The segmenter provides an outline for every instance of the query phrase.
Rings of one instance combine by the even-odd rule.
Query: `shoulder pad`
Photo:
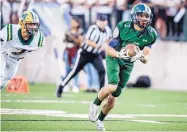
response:
[[[133,22],[129,21],[126,21],[124,22],[119,22],[118,24],[118,28],[129,27],[131,27],[131,23]]]
[[[158,36],[158,34],[154,28],[150,27],[148,27],[148,30],[151,36],[153,36],[154,40],[156,40]]]

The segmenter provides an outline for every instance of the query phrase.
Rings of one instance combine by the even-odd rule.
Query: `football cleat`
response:
[[[56,95],[59,99],[60,98],[63,91],[63,88],[65,88],[61,85],[60,84],[57,88]]]
[[[102,121],[98,120],[96,122],[96,126],[98,131],[106,131],[106,130]]]
[[[98,108],[100,106],[98,106],[93,103],[91,103],[90,106],[88,116],[90,120],[90,121],[95,122],[97,120],[97,116]]]

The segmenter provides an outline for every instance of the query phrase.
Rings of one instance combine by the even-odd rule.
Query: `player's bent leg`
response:
[[[105,98],[107,98],[109,95],[115,91],[116,91],[118,84],[120,80],[119,76],[120,68],[118,61],[116,59],[109,57],[106,58],[107,68],[107,76],[109,85],[108,85],[105,87],[100,89],[100,91],[99,91],[97,96],[93,103],[95,106],[99,106]],[[97,110],[94,111],[94,109],[90,108],[89,113],[89,117],[93,117],[94,120],[97,119]]]
[[[108,97],[107,101],[103,106],[102,110],[103,114],[107,115],[112,108],[114,107],[115,103],[115,97],[110,94]],[[100,117],[97,119],[104,120],[104,118]]]
[[[0,88],[2,89],[6,87],[9,82],[11,78],[6,78],[8,79],[3,79],[1,80],[1,84]]]
[[[108,115],[109,111],[112,110],[115,104],[115,97],[114,97],[110,94],[108,97],[107,102],[104,104],[102,109],[99,115],[98,119],[96,123],[97,129],[99,131],[105,131],[106,130],[103,123],[104,118]]]
[[[7,57],[6,62],[7,60],[7,64],[5,63],[7,66],[4,67],[4,70],[2,75],[1,76],[1,88],[5,88],[10,80],[11,79],[15,76],[19,66],[20,61],[15,60]]]
[[[108,95],[114,92],[115,90],[116,92],[117,86],[118,85],[108,84],[107,86],[101,89],[98,93],[98,99],[102,101],[103,100],[107,97],[108,97]]]
[[[94,102],[90,104],[90,106],[88,116],[90,120],[90,121],[95,122],[97,119],[98,108],[99,106],[106,97],[107,99],[108,95],[109,95],[115,91],[117,87],[117,85],[114,85],[110,84],[100,90],[98,93],[98,95],[94,101]]]
[[[6,61],[5,56],[4,54],[0,53],[1,60],[0,71],[0,88],[3,89],[4,88],[6,83],[4,81],[4,77],[3,79],[6,65]]]

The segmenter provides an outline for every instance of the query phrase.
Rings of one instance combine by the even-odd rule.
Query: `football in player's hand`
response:
[[[126,48],[125,46],[127,56],[131,57],[136,56],[137,52],[137,48],[138,48],[136,45],[132,44],[128,44],[127,46],[126,44]]]

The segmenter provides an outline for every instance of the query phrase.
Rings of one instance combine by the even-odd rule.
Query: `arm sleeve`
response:
[[[151,48],[153,44],[149,45],[147,47]]]
[[[109,42],[109,46],[113,48],[117,47],[120,43],[120,40],[118,39],[114,39],[114,38]]]

